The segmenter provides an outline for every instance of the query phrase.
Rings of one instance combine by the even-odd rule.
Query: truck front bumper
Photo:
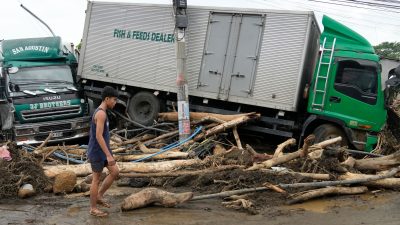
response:
[[[44,141],[48,137],[51,132],[53,132],[53,137],[48,142],[59,142],[72,140],[88,136],[90,127],[90,117],[80,117],[72,119],[43,122],[24,124],[18,124],[14,126],[15,140],[18,145],[27,144],[38,144]]]

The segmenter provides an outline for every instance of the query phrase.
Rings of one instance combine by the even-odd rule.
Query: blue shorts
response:
[[[108,165],[108,161],[106,160],[102,161],[98,161],[94,162],[90,161],[91,167],[93,172],[101,173],[103,171],[104,167],[107,167]]]

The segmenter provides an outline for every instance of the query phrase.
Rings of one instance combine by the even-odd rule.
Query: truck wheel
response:
[[[156,96],[149,92],[139,92],[131,98],[129,104],[128,109],[128,113],[129,115],[134,121],[146,126],[152,125],[154,121],[157,117],[160,110],[160,104],[159,100]]]
[[[324,124],[319,126],[314,130],[313,134],[315,135],[315,139],[314,143],[317,143],[330,139],[340,136],[342,137],[342,141],[339,146],[348,146],[348,142],[347,137],[343,131],[339,128],[333,125],[329,124]]]

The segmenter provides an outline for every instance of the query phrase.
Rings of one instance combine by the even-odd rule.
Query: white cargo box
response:
[[[312,12],[227,8],[192,7],[188,6],[187,10],[189,25],[185,35],[187,55],[187,75],[190,95],[212,99],[219,99],[227,101],[292,111],[296,111],[303,94],[305,83],[310,81],[319,46],[320,31]],[[89,2],[87,12],[81,54],[79,62],[78,75],[85,79],[103,81],[156,90],[171,92],[176,92],[176,61],[174,27],[175,23],[172,5],[139,4],[107,2]]]

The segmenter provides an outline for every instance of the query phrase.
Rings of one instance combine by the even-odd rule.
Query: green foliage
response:
[[[382,58],[396,60],[400,60],[400,42],[384,42],[376,46],[374,46],[376,53],[377,54]]]
[[[81,50],[81,48],[82,42],[81,42],[75,47],[79,50]]]

